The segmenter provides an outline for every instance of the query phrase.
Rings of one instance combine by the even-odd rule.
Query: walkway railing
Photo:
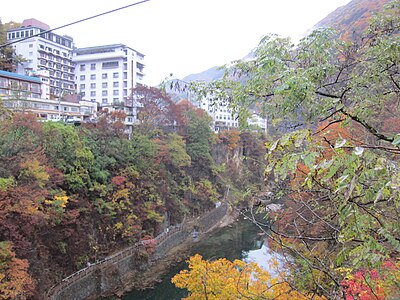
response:
[[[59,283],[51,287],[47,292],[45,296],[46,299],[51,299],[65,289],[82,278],[97,271],[102,269],[107,266],[117,263],[129,256],[133,255],[137,251],[139,247],[146,245],[146,240],[142,240],[122,250],[86,267],[72,274],[65,278]],[[169,227],[167,231],[163,231],[153,239],[157,241],[156,245],[161,245],[165,241],[173,236],[174,234],[183,230],[185,222],[174,226]],[[221,210],[224,210],[226,214],[226,212],[228,205],[224,204],[206,214],[203,218],[207,218],[212,214]]]

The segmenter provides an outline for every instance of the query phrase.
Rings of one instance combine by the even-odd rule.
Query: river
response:
[[[268,248],[264,241],[261,230],[249,220],[241,217],[238,221],[227,227],[222,228],[204,238],[193,245],[190,251],[190,255],[198,254],[202,255],[204,259],[213,259],[225,257],[230,260],[239,259],[247,261],[254,261],[268,269],[268,262],[271,258],[271,254],[268,253]],[[171,268],[167,274],[163,278],[162,282],[157,285],[152,289],[141,291],[134,291],[124,296],[122,300],[171,300],[180,299],[186,296],[186,290],[178,289],[171,283],[171,278],[181,270],[187,267],[186,262],[182,262]]]

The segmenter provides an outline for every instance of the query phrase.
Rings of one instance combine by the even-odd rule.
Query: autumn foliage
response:
[[[273,274],[254,263],[247,263],[240,260],[236,260],[232,262],[224,258],[211,261],[203,260],[199,254],[193,256],[188,260],[189,270],[183,270],[172,278],[172,282],[179,288],[187,289],[189,293],[188,300],[213,299],[224,299],[228,300],[245,299],[275,299],[280,300],[299,299],[326,299],[315,295],[307,296],[293,289],[289,283],[285,281],[284,274],[279,275]]]

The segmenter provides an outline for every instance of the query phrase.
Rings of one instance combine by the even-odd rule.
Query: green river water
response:
[[[213,259],[225,257],[230,260],[239,259],[247,261],[254,261],[266,268],[271,257],[271,253],[268,253],[268,248],[264,241],[264,236],[261,235],[261,230],[249,220],[242,217],[239,220],[228,227],[222,228],[194,244],[191,249],[190,254],[193,255],[197,253],[203,256],[204,259]],[[167,274],[163,277],[163,281],[151,289],[143,291],[134,291],[124,296],[122,300],[170,300],[181,299],[187,295],[185,290],[177,289],[171,282],[171,278],[182,269],[186,268],[186,263],[182,262],[177,265],[172,267]]]

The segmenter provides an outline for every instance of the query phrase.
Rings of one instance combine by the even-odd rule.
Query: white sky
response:
[[[337,7],[347,4],[351,0],[150,0],[150,1],[91,20],[58,30],[56,34],[67,34],[73,37],[76,47],[83,47],[122,43],[144,54],[146,66],[144,84],[155,85],[159,83],[171,73],[178,78],[203,71],[214,66],[219,66],[245,56],[256,46],[263,34],[274,33],[295,38],[300,36]],[[47,24],[52,28],[137,2],[137,0],[68,0],[64,1],[50,0],[18,0],[1,4],[0,17],[3,23],[10,21],[22,22],[24,19],[35,18]]]

